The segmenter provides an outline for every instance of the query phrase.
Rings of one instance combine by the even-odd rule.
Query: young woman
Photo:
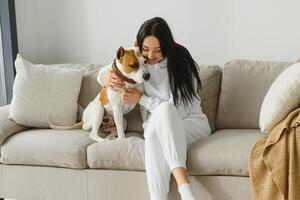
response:
[[[147,117],[143,124],[145,141],[145,162],[149,191],[152,200],[166,200],[169,189],[170,176],[172,172],[179,187],[179,191],[183,200],[192,200],[196,199],[187,177],[186,168],[186,158],[187,148],[190,144],[207,136],[211,133],[210,127],[207,119],[200,106],[201,101],[197,93],[197,86],[201,85],[200,79],[198,73],[198,67],[187,49],[174,41],[171,31],[166,21],[158,16],[143,23],[137,35],[137,43],[143,55],[147,60],[149,73],[151,74],[151,79],[143,84],[145,91],[144,95],[134,89],[129,89],[124,92],[123,99],[125,103],[139,103],[147,112]],[[117,90],[123,87],[124,83],[111,72],[104,68],[100,72],[101,82],[106,86]]]

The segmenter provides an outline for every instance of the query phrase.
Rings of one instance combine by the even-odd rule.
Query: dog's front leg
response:
[[[93,112],[94,112],[92,116],[92,124],[91,131],[89,137],[99,142],[104,141],[104,139],[100,137],[99,137],[98,133],[100,126],[101,125],[104,113],[104,107],[101,105],[97,103],[96,102],[94,108]]]
[[[123,124],[123,112],[122,105],[115,105],[117,106],[113,106],[113,114],[117,130],[118,138],[125,138],[125,136]]]

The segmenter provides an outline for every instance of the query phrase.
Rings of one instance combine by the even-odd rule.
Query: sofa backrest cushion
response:
[[[216,123],[217,129],[232,128],[259,128],[259,117],[261,105],[266,94],[269,88],[278,75],[292,63],[285,62],[270,62],[262,61],[240,60],[232,60],[225,64],[223,71],[221,89]]]
[[[219,100],[219,96],[220,92],[222,75],[222,70],[221,68],[217,66],[207,65],[201,65],[200,68],[200,77],[202,85],[202,87],[199,91],[199,95],[201,98],[201,106],[203,111],[206,115],[208,118],[212,133],[216,130],[216,122],[217,108]]]
[[[198,90],[202,101],[202,105],[203,112],[207,115],[212,131],[216,130],[215,129],[215,123],[217,110],[217,106],[219,99],[220,86],[221,82],[222,70],[220,67],[216,66],[206,65],[201,65],[200,68],[200,77],[202,84],[202,88]],[[91,100],[93,100],[101,88],[97,81],[97,76],[98,72],[101,67],[97,68],[92,68],[89,70],[87,69],[85,74],[83,78],[81,89],[79,97],[79,104],[85,108]],[[136,106],[134,110],[125,115],[125,119],[127,120],[127,131],[136,132],[143,132],[142,124],[142,120],[139,109],[139,106]]]
[[[103,66],[91,65],[85,69],[85,73],[84,73],[80,91],[79,95],[78,102],[83,108],[87,108],[86,107],[89,103],[91,101],[97,96],[101,88],[100,84],[97,81],[97,76],[99,69]]]
[[[19,124],[26,126],[42,128],[48,128],[48,116],[56,125],[71,125],[76,122],[78,97],[82,81],[82,72],[78,69],[70,67],[70,64],[53,64],[49,65],[39,64],[34,64],[28,61],[19,54],[18,55],[15,61],[16,75],[13,86],[13,96],[10,107],[8,118]]]

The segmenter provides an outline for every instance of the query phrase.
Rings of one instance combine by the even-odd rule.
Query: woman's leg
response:
[[[148,122],[144,135],[145,137],[145,161],[147,177],[150,193],[153,197],[155,193],[165,197],[169,191],[169,187],[170,177],[172,169],[179,167],[183,167],[185,170],[186,154],[186,138],[184,133],[184,129],[182,125],[182,121],[179,116],[177,111],[173,104],[167,103],[162,103],[156,110],[152,115]]]
[[[186,153],[187,145],[199,137],[196,135],[187,133],[192,137],[186,135],[185,124],[184,120],[182,120],[173,104],[169,103],[162,103],[152,115],[145,130],[146,168],[150,193],[157,188],[165,188],[168,193],[170,176],[170,171],[173,172],[176,180],[179,185],[187,183],[186,166]],[[194,131],[196,127],[188,128],[188,132]],[[187,124],[191,122],[188,120]],[[151,166],[155,166],[152,169]],[[158,165],[163,167],[158,167]]]
[[[153,125],[149,124],[146,129],[144,134],[145,140],[145,165],[148,184],[149,192],[150,192],[151,200],[167,200],[167,195],[169,191],[169,185],[171,172],[163,154],[163,150],[162,149],[155,129],[149,127]]]
[[[184,127],[186,136],[187,146],[189,146],[193,143],[207,136],[211,133],[211,130],[207,120],[200,120],[197,118],[192,118],[183,120],[182,119]],[[177,183],[178,187],[179,187],[184,184],[189,183],[187,175],[187,171],[186,168],[179,167],[174,169],[173,170],[172,172]]]
[[[182,186],[181,185],[189,183],[187,175],[187,170],[185,168],[181,167],[178,167],[174,169],[173,168],[172,172],[177,183],[178,187]]]

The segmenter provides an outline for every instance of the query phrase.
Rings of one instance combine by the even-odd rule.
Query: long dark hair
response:
[[[178,105],[180,97],[185,106],[192,102],[194,97],[198,98],[197,92],[197,88],[195,88],[194,82],[195,78],[198,86],[201,87],[201,83],[200,78],[198,72],[199,67],[192,57],[188,50],[183,46],[175,42],[172,35],[171,31],[166,21],[159,17],[155,17],[143,23],[138,32],[137,37],[137,44],[142,51],[143,43],[145,37],[150,36],[155,36],[159,40],[162,53],[163,57],[168,57],[167,66],[169,78],[169,82],[172,93],[175,106],[179,106]]]

